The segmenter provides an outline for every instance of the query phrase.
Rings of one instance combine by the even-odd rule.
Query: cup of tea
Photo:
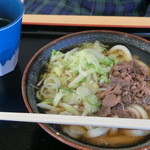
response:
[[[16,66],[18,61],[19,47],[21,31],[22,17],[24,12],[24,8],[22,2],[19,0],[0,0],[0,76],[2,76],[14,70]]]

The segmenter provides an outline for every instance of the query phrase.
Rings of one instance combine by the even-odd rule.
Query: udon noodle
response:
[[[84,43],[72,49],[66,53],[54,50],[52,51],[50,59],[47,63],[45,73],[40,76],[40,80],[37,84],[37,89],[36,96],[39,101],[37,106],[44,110],[45,113],[53,114],[68,115],[97,116],[113,117],[130,118],[149,119],[150,115],[150,84],[149,67],[144,62],[134,59],[127,47],[123,45],[116,45],[112,47],[101,43],[98,41],[91,43]],[[116,128],[110,128],[87,126],[63,125],[61,127],[63,131],[71,137],[77,139],[96,145],[109,146],[123,146],[133,144],[141,140],[150,133],[149,131],[139,130],[120,129]]]

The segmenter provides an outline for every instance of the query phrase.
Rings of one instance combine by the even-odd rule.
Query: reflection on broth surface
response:
[[[139,61],[132,56],[133,48],[129,46],[129,50],[125,45],[118,44],[111,46],[108,44],[103,44],[98,41],[91,43],[84,43],[76,47],[65,53],[53,50],[50,60],[47,63],[45,73],[41,74],[37,87],[36,97],[40,102],[36,105],[47,113],[53,114],[72,115],[96,116],[128,118],[149,119],[150,117],[150,70],[146,63],[149,64],[149,60],[145,60],[146,64],[142,61],[145,57],[146,53],[139,57]],[[103,146],[116,147],[126,146],[134,144],[146,138],[150,131],[122,129],[87,126],[63,125],[62,130],[71,137],[91,144]]]

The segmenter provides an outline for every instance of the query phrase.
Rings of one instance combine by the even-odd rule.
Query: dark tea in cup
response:
[[[0,18],[0,28],[5,26],[11,23],[13,21],[8,20],[10,19],[4,18]]]

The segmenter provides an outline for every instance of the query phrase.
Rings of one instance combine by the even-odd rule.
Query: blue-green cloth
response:
[[[25,0],[25,4],[24,2],[25,8],[25,13],[28,14],[43,14],[62,15],[88,15],[107,16],[150,16],[150,0]]]

